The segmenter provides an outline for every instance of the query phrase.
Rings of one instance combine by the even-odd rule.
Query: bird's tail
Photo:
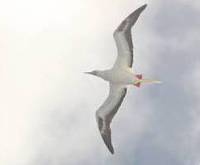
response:
[[[137,81],[133,84],[137,87],[140,87],[142,83],[143,84],[158,84],[162,83],[162,82],[158,80],[148,79],[138,79],[140,80],[135,80]]]

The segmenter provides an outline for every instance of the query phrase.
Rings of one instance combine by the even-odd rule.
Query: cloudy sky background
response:
[[[79,165],[83,164],[94,165],[134,165],[200,165],[200,88],[199,84],[200,60],[199,54],[200,4],[197,0],[192,1],[186,0],[163,1],[119,0],[112,1],[104,0],[76,0],[72,1],[60,0],[37,0],[33,1],[21,0],[0,0],[0,165]],[[148,3],[148,7],[142,14],[133,30],[135,61],[134,68],[138,73],[142,73],[147,77],[154,77],[163,81],[163,85],[151,85],[138,89],[131,87],[124,102],[112,123],[113,141],[116,153],[112,156],[104,145],[97,129],[95,118],[95,112],[107,96],[108,92],[108,84],[102,80],[82,74],[86,71],[109,68],[114,62],[116,55],[116,50],[112,34],[114,30],[125,16],[144,3]]]

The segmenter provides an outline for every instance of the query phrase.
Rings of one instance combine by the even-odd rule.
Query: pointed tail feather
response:
[[[158,80],[147,79],[143,79],[142,78],[141,83],[154,83],[158,84],[162,83],[162,82]]]
[[[146,79],[139,79],[141,80],[137,80],[135,84],[142,83],[153,83],[158,84],[162,83],[162,82],[158,80]]]

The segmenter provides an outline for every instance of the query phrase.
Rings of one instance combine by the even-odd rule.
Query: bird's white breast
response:
[[[102,77],[104,79],[112,83],[125,85],[132,84],[133,84],[135,80],[135,76],[132,70],[128,68],[121,68],[119,69],[113,69],[105,71]]]

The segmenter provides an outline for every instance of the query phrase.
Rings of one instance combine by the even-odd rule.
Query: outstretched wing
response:
[[[146,7],[147,6],[146,4],[137,9],[127,17],[125,19],[114,32],[114,34],[113,34],[116,44],[118,52],[118,54],[114,67],[122,67],[120,66],[132,67],[133,61],[133,46],[131,33],[131,29],[133,25],[134,25],[141,13]]]
[[[110,124],[114,116],[117,112],[127,92],[127,89],[123,87],[116,85],[114,85],[110,84],[110,90],[108,98],[106,100],[100,107],[97,111],[96,114],[96,118],[98,126],[100,132],[104,142],[107,147],[112,154],[114,153],[114,151],[111,140],[111,133]]]

